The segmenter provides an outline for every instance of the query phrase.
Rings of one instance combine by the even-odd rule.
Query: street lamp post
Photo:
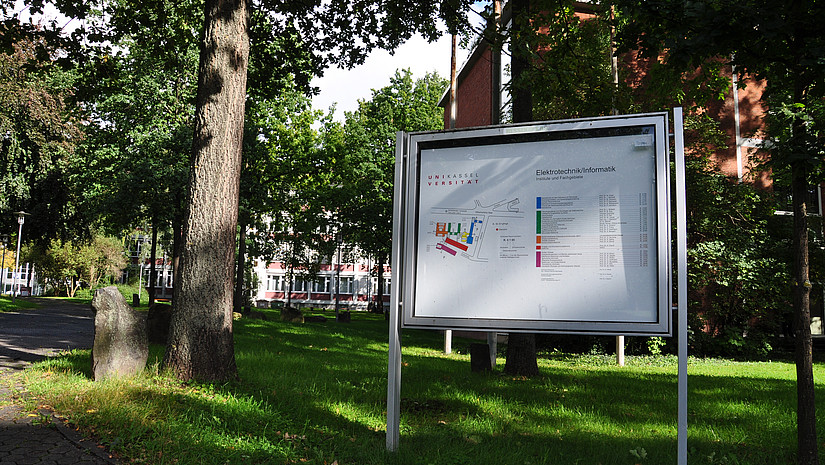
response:
[[[5,266],[5,257],[8,244],[9,236],[5,234],[0,235],[0,241],[3,245],[2,260],[0,260],[0,277],[0,296],[4,293],[5,288],[4,279],[6,275]]]
[[[17,216],[19,227],[16,252],[15,257],[15,271],[13,276],[12,295],[12,302],[14,303],[16,298],[16,294],[20,292],[19,275],[18,277],[19,258],[22,235],[22,228],[25,220],[25,216],[31,215],[23,211],[13,213]],[[17,287],[17,291],[14,290],[15,284]]]

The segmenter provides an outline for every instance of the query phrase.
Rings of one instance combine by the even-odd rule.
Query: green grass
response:
[[[471,373],[466,353],[442,354],[443,338],[437,332],[405,331],[403,335],[402,414],[400,452],[392,454],[385,452],[387,355],[387,322],[380,316],[353,312],[352,324],[324,323],[289,324],[278,321],[244,320],[235,322],[236,355],[241,381],[223,385],[183,384],[159,372],[157,360],[162,357],[162,347],[152,346],[148,371],[136,380],[90,382],[89,351],[76,351],[39,364],[27,372],[30,391],[133,463],[180,464],[292,463],[339,464],[662,464],[676,463],[676,359],[672,357],[627,357],[627,366],[619,369],[609,356],[546,354],[539,362],[542,375],[528,380],[501,374],[502,358],[495,373]],[[751,363],[691,359],[689,371],[689,464],[792,464],[795,456],[795,366],[784,362]],[[816,363],[815,378],[822,379],[825,365]],[[468,347],[470,341],[455,339],[454,348]],[[817,386],[820,409],[824,398],[820,382]],[[278,311],[264,310],[274,319]],[[825,422],[820,421],[819,431],[825,431]]]
[[[25,298],[17,298],[13,304],[11,296],[0,296],[0,313],[5,312],[13,311],[17,311],[23,309],[37,308],[37,304],[26,300]]]
[[[144,289],[138,289],[137,284],[114,284],[118,289],[128,304],[132,306],[133,300],[133,295],[138,294],[140,302],[139,307],[143,307],[148,308],[148,292]],[[80,303],[90,303],[95,293],[96,289],[78,289],[74,298],[66,299]],[[110,286],[110,284],[103,284],[99,287],[105,287]]]

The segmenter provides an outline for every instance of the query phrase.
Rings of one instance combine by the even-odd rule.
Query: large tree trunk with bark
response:
[[[164,364],[183,380],[226,381],[237,377],[232,328],[234,259],[238,206],[247,69],[249,52],[248,21],[248,6],[244,0],[207,0],[205,6],[205,22],[200,62],[192,163],[189,176],[188,206],[183,229],[183,241],[179,279],[175,283],[175,305]]]
[[[512,59],[511,66],[513,83],[512,94],[512,109],[514,122],[527,122],[532,121],[532,94],[530,86],[522,77],[522,73],[528,69],[530,55],[523,40],[519,40],[519,36],[523,27],[528,27],[529,5],[529,0],[513,0],[512,6],[515,34],[512,41]],[[535,334],[510,333],[506,353],[505,373],[522,376],[534,376],[538,374]]]

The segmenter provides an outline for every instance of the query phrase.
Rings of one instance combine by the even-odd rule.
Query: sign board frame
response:
[[[671,336],[672,329],[671,217],[668,113],[659,113],[523,124],[462,130],[403,134],[398,138],[396,179],[396,223],[394,239],[393,283],[402,309],[401,325],[409,328],[462,329],[479,331]],[[492,289],[503,275],[517,275],[514,294],[521,296],[514,315],[499,298],[483,298],[484,293],[463,291],[473,304],[467,305],[455,297],[443,303],[433,291],[445,278],[446,257],[466,273],[472,272],[478,289]],[[545,296],[525,297],[528,279],[530,288],[539,288],[549,280],[547,293],[561,302],[559,313],[541,311]],[[486,223],[486,251],[473,250],[466,233],[483,219]],[[626,227],[628,223],[641,224],[650,240],[640,244],[638,227],[630,234],[600,234],[597,228]],[[643,252],[646,266],[629,265],[622,236],[632,236],[633,260]],[[583,227],[586,218],[596,234],[567,238],[558,231]],[[621,285],[607,287],[598,275],[616,270]],[[492,232],[493,219],[511,231],[510,237]],[[540,262],[541,248],[567,247],[565,254],[544,252],[545,262]],[[523,242],[510,250],[492,240]],[[597,242],[618,238],[619,245],[606,246]],[[541,214],[551,235],[541,235]],[[450,229],[463,227],[464,242]],[[591,240],[586,250],[578,250],[578,241]],[[627,304],[638,306],[629,312],[616,307]],[[498,208],[504,216],[483,216]],[[652,197],[639,206],[641,192]],[[453,215],[456,224],[437,221]],[[525,225],[536,228],[535,233],[524,234]],[[601,306],[613,312],[602,319]],[[597,262],[578,263],[586,255]],[[551,246],[538,244],[544,238],[553,242]],[[599,213],[610,221],[592,220]],[[496,205],[492,199],[504,199],[505,205]],[[519,218],[505,218],[512,211]],[[627,198],[631,203],[629,210],[623,202]],[[535,263],[529,271],[525,263]],[[623,217],[628,210],[632,219]],[[564,305],[572,309],[565,314]]]
[[[687,465],[688,399],[687,379],[688,375],[687,286],[686,189],[685,183],[684,120],[682,108],[673,108],[673,127],[675,178],[674,188],[675,194],[676,239],[678,290],[677,306],[678,322],[677,438],[677,465]],[[404,307],[402,286],[394,285],[391,291],[392,306],[390,311],[388,365],[387,408],[387,428],[386,447],[388,451],[397,452],[399,448],[400,436],[401,370],[401,317]],[[404,283],[404,259],[406,247],[404,243],[406,227],[404,214],[407,210],[407,201],[403,194],[409,191],[404,174],[407,167],[406,155],[409,151],[409,136],[400,132],[397,137],[396,165],[395,169],[393,241],[392,248],[393,278],[395,283]]]

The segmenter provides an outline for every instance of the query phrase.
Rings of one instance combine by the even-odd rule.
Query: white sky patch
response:
[[[43,13],[32,16],[24,1],[20,0],[16,0],[14,10],[19,16],[21,21],[26,23],[31,22],[34,24],[41,24],[46,25],[54,21],[62,28],[64,33],[71,33],[80,26],[80,22],[75,19],[70,19],[64,16],[50,3],[44,4]]]
[[[451,49],[451,37],[446,34],[432,44],[419,36],[415,36],[402,45],[393,56],[385,50],[375,50],[369,55],[364,64],[349,70],[337,68],[327,69],[323,77],[314,79],[311,84],[320,89],[320,94],[312,98],[313,108],[327,111],[332,104],[336,104],[335,120],[343,120],[344,112],[356,110],[358,99],[369,100],[373,89],[379,89],[388,85],[396,70],[410,68],[414,79],[422,78],[426,73],[435,71],[442,77],[449,79],[450,75]],[[469,55],[469,51],[458,48],[457,61],[459,69]]]

